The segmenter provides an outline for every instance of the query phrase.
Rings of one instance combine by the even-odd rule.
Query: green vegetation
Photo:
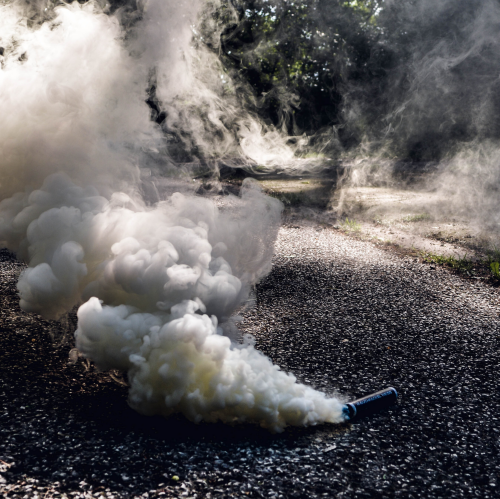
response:
[[[402,221],[405,222],[415,222],[426,221],[431,219],[430,215],[426,213],[421,213],[423,214],[414,215],[410,215],[403,217]]]
[[[350,220],[346,217],[345,221],[342,224],[342,228],[347,231],[354,232],[359,232],[361,229],[361,224],[352,219]]]
[[[462,258],[457,258],[453,256],[435,255],[437,254],[423,253],[422,256],[424,262],[428,263],[432,263],[444,266],[449,267],[458,272],[470,275],[474,272],[478,263],[468,259],[466,255]]]
[[[500,249],[496,248],[488,253],[488,257],[485,263],[488,264],[492,275],[496,280],[500,281]]]
[[[453,256],[448,256],[425,253],[421,254],[424,262],[436,264],[450,268],[458,273],[466,275],[471,277],[476,276],[490,277],[495,281],[500,281],[500,251],[496,250],[490,254],[487,259],[481,260],[472,260],[465,256],[462,258],[457,258]]]
[[[500,279],[500,263],[498,262],[491,262],[490,264],[490,268],[493,275],[496,279]]]
[[[254,110],[277,126],[287,130],[290,135],[296,136],[303,133],[314,133],[324,128],[343,124],[345,110],[344,93],[347,85],[373,81],[375,58],[377,67],[386,61],[386,49],[382,46],[372,49],[382,33],[376,24],[384,0],[316,0],[294,1],[264,0],[223,0],[214,10],[215,2],[209,2],[211,15],[202,23],[200,40],[218,52],[226,71],[245,85],[249,84],[259,101]],[[214,23],[222,28],[220,41],[213,39]],[[352,133],[341,126],[337,135],[354,139]],[[330,135],[325,143],[334,144]]]

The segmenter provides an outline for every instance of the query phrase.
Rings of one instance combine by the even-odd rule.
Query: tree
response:
[[[220,48],[223,64],[236,77],[248,82],[258,98],[258,111],[263,118],[282,128],[291,135],[314,134],[328,127],[336,127],[345,145],[358,142],[360,134],[354,127],[345,127],[351,98],[356,96],[358,88],[373,80],[381,71],[380,59],[385,57],[383,49],[375,50],[382,31],[377,26],[377,17],[380,9],[379,0],[355,1],[327,0],[291,1],[281,0],[233,0],[232,4],[222,3],[216,15],[232,7],[238,15],[222,29]],[[374,52],[377,56],[374,62]]]

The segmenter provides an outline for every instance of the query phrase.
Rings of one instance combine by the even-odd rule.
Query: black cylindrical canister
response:
[[[388,407],[396,403],[397,401],[398,394],[395,388],[391,387],[385,389],[364,397],[348,403],[346,405],[345,411],[351,420],[355,418],[363,417],[372,414]]]

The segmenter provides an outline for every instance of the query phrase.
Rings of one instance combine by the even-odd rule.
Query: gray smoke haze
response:
[[[253,180],[244,181],[239,198],[229,195],[220,209],[210,200],[189,194],[188,167],[178,169],[169,134],[151,118],[151,109],[146,103],[154,79],[155,95],[168,109],[168,127],[181,130],[197,146],[221,155],[224,150],[253,148],[265,157],[270,150],[260,151],[259,142],[268,140],[259,132],[251,147],[251,126],[231,138],[222,117],[230,107],[215,89],[216,59],[196,50],[191,41],[199,3],[152,0],[148,3],[110,8],[93,3],[50,6],[49,2],[0,2],[0,44],[3,48],[0,73],[0,242],[28,264],[18,283],[22,309],[55,319],[79,305],[76,347],[102,369],[118,368],[128,372],[131,406],[143,414],[168,414],[180,412],[193,421],[255,422],[277,432],[288,426],[344,421],[341,402],[296,382],[295,377],[282,372],[248,342],[236,345],[221,332],[236,308],[248,298],[251,287],[269,272],[282,208],[281,203],[264,195]],[[153,188],[161,182],[172,185],[162,191]],[[167,173],[181,178],[168,181]]]
[[[441,202],[427,210],[448,214],[465,211],[483,226],[495,227],[498,208],[496,192],[499,168],[496,161],[500,131],[498,90],[500,69],[500,3],[496,0],[416,0],[360,2],[368,8],[368,13],[358,12],[356,5],[334,0],[312,0],[300,3],[277,0],[236,1],[204,4],[205,19],[212,19],[210,12],[218,15],[207,30],[200,25],[200,36],[206,36],[204,52],[216,55],[228,86],[214,91],[226,105],[222,120],[237,139],[223,133],[227,147],[219,157],[248,158],[265,167],[261,171],[279,171],[292,175],[320,172],[324,166],[342,165],[346,170],[342,185],[382,185],[408,187],[408,180],[430,171],[418,188],[440,192]],[[242,120],[241,108],[248,110],[249,121]],[[272,27],[266,30],[257,27],[266,23]],[[169,111],[165,122],[175,114]],[[166,109],[167,98],[160,108]]]
[[[159,124],[167,143],[167,149],[172,161],[196,172],[212,172],[217,175],[220,162],[231,167],[264,173],[279,170],[294,172],[317,168],[316,162],[303,160],[295,154],[301,143],[290,144],[287,136],[278,128],[260,118],[254,111],[259,106],[258,99],[246,83],[221,63],[219,56],[221,48],[221,34],[229,23],[237,19],[237,14],[231,3],[220,1],[208,2],[200,0],[196,2],[180,2],[173,6],[168,3],[148,3],[140,19],[130,30],[133,50],[140,54],[148,68],[155,68],[149,73],[150,95],[149,102],[153,110],[153,116]],[[225,13],[222,19],[218,14],[221,10]]]
[[[385,65],[382,72],[371,83],[359,85],[346,94],[345,105],[347,125],[357,129],[360,136],[360,145],[348,152],[344,158],[348,171],[344,185],[370,185],[405,186],[404,178],[420,177],[418,188],[433,192],[433,197],[441,201],[427,207],[427,211],[447,215],[465,215],[486,229],[498,228],[500,207],[498,193],[500,178],[500,106],[500,3],[495,0],[452,1],[448,0],[386,1],[377,20],[383,33],[379,40],[379,50],[374,52],[371,59],[373,65],[382,57]]]
[[[440,0],[436,1],[420,0],[416,2],[387,2],[380,16],[380,22],[387,33],[384,42],[394,61],[387,74],[389,82],[382,109],[385,125],[381,137],[394,142],[393,146],[400,156],[419,161],[432,161],[474,139],[499,138],[499,103],[498,99],[500,60],[499,52],[500,4],[495,0],[482,0],[460,1]]]

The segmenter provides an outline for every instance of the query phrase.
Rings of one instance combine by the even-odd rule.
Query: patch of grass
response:
[[[445,266],[451,268],[459,273],[467,274],[468,275],[472,275],[476,269],[478,262],[473,261],[469,259],[465,256],[462,258],[456,258],[453,256],[435,255],[437,254],[424,253],[422,256],[424,262],[429,263],[433,263],[438,265]]]
[[[489,252],[487,260],[484,262],[488,265],[492,275],[495,280],[500,281],[500,249],[496,248]]]
[[[343,229],[347,231],[357,232],[361,230],[361,224],[352,219],[350,220],[346,217],[345,221],[342,224]]]
[[[492,273],[494,278],[499,279],[500,279],[500,263],[498,262],[491,262],[490,265],[490,269]]]
[[[486,260],[473,260],[466,258],[468,257],[458,258],[451,256],[446,256],[427,253],[421,253],[421,256],[424,262],[436,264],[450,268],[458,273],[471,277],[474,276],[480,276],[484,278],[489,278],[496,284],[500,283],[500,251],[495,251],[490,254]]]
[[[487,252],[488,258],[487,257],[488,262],[500,262],[500,249],[496,248],[492,250],[490,250]]]
[[[412,215],[406,215],[408,216],[402,218],[403,223],[404,222],[415,222],[426,221],[431,219],[430,215],[426,213],[422,213],[424,214]]]

